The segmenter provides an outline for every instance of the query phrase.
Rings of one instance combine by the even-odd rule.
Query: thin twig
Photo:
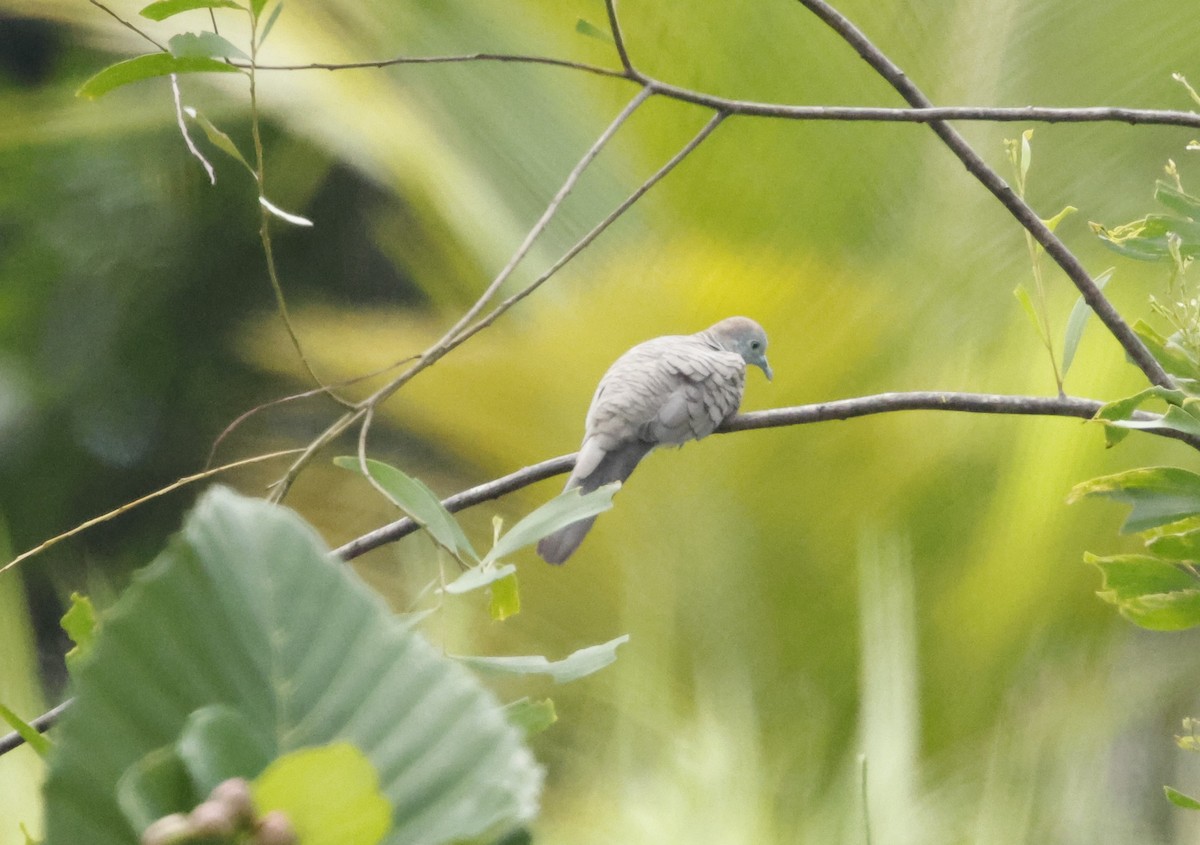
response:
[[[970,173],[988,189],[1037,240],[1064,271],[1079,290],[1083,298],[1152,383],[1170,387],[1174,382],[1108,300],[1079,261],[1035,213],[974,150],[960,134],[946,122],[937,119],[928,125],[962,162]],[[852,23],[824,0],[798,0],[836,32],[914,108],[930,108],[933,104],[914,83]]]
[[[58,535],[19,555],[0,568],[0,575],[27,559],[40,553],[62,541],[74,536],[90,528],[119,516],[145,503],[192,483],[210,478],[226,471],[288,455],[300,453],[301,449],[288,449],[236,461],[179,479],[174,482],[151,493],[126,503],[115,509],[97,517],[88,520]]]
[[[274,256],[270,230],[271,213],[268,209],[264,153],[257,97],[257,56],[260,45],[257,33],[258,17],[251,13],[249,80],[249,99],[252,141],[255,154],[254,174],[258,190],[260,222],[259,233],[269,280],[276,302],[276,307],[290,341],[309,377],[331,398],[345,408],[353,407],[352,403],[343,398],[317,375],[305,353],[297,332],[291,320]]]
[[[259,71],[287,71],[320,70],[331,71],[386,68],[391,66],[482,62],[491,63],[533,64],[564,68],[612,78],[629,79],[625,71],[606,68],[586,63],[543,56],[479,52],[479,53],[418,57],[404,56],[381,60],[341,63],[314,63],[291,65],[256,65]],[[230,61],[231,65],[244,69],[250,65],[243,61]]]
[[[728,115],[720,113],[714,115],[692,139],[598,224],[570,248],[552,265],[527,286],[504,300],[490,313],[459,335],[452,344],[451,348],[459,345],[492,323],[512,306],[532,293],[589,245],[636,202],[679,164],[722,123]]]
[[[751,412],[736,416],[715,430],[719,434],[816,423],[911,410],[946,411],[1003,415],[1055,416],[1088,420],[1105,405],[1099,400],[1071,397],[1045,397],[936,391],[886,393],[821,403]],[[569,472],[574,467],[577,452],[549,459],[453,495],[442,502],[453,513],[497,498],[540,481]],[[406,517],[351,540],[333,552],[337,556],[349,560],[414,532],[420,526]],[[1157,430],[1148,433],[1180,440],[1200,450],[1200,438],[1169,430]],[[1135,419],[1159,419],[1158,415],[1139,411]]]
[[[265,402],[242,413],[226,426],[212,443],[206,467],[210,466],[215,458],[216,452],[223,441],[244,422],[252,416],[264,410],[290,402],[325,394],[325,387],[319,387]],[[368,373],[338,382],[330,386],[340,388],[344,388],[384,374],[417,358],[419,356],[411,355]]]
[[[120,24],[133,32],[154,46],[160,51],[167,52],[167,48],[149,35],[130,22],[123,18],[107,6],[97,0],[89,0],[90,3],[103,11],[120,23]]]
[[[393,394],[426,368],[431,366],[459,343],[458,338],[483,310],[526,255],[571,192],[583,172],[629,118],[653,93],[642,87],[584,154],[506,264],[480,295],[472,306],[432,345],[422,353],[416,363],[379,389],[323,432],[273,486],[272,500],[279,501],[287,492],[296,476],[316,451],[336,437],[350,425],[363,418],[366,409],[375,407]]]
[[[633,65],[628,54],[618,17],[616,9],[616,0],[605,0],[605,4],[611,33],[615,47],[625,72],[631,78],[636,78],[638,74]]]

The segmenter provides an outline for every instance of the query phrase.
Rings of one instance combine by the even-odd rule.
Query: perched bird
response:
[[[707,436],[737,412],[742,396],[747,365],[759,366],[770,381],[773,375],[766,357],[767,338],[761,326],[747,317],[731,317],[693,335],[658,337],[636,345],[620,357],[602,377],[587,414],[584,440],[565,489],[579,488],[584,494],[610,482],[626,480],[641,459],[657,446],[680,444]],[[538,552],[548,563],[561,564],[577,549],[596,518],[591,517],[565,526],[539,542]]]

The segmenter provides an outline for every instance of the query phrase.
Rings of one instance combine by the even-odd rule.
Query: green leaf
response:
[[[1067,498],[1072,503],[1089,497],[1106,497],[1133,506],[1121,529],[1121,533],[1133,533],[1170,524],[1200,513],[1200,476],[1178,467],[1152,467],[1135,469],[1086,481],[1075,486]]]
[[[1179,407],[1171,405],[1161,418],[1153,420],[1123,420],[1111,422],[1110,425],[1133,430],[1156,431],[1170,430],[1200,437],[1200,419]]]
[[[174,747],[169,746],[152,750],[128,767],[117,780],[116,789],[117,802],[130,829],[140,833],[156,820],[173,813],[187,813],[203,799],[194,790],[188,774]],[[46,843],[52,841],[48,832]]]
[[[505,710],[510,723],[522,730],[527,737],[543,732],[553,725],[558,720],[554,704],[551,699],[544,699],[537,702],[526,697],[512,702],[505,706]]]
[[[258,42],[260,48],[264,44],[274,27],[276,22],[279,18],[284,6],[283,0],[279,0],[276,4],[272,12],[263,28],[260,36]]]
[[[1200,800],[1191,797],[1176,790],[1169,786],[1164,786],[1164,791],[1167,798],[1170,802],[1181,808],[1191,810],[1200,810]]]
[[[1152,538],[1147,541],[1147,548],[1157,556],[1178,562],[1195,562],[1200,561],[1200,528],[1194,528],[1183,532],[1163,534]]]
[[[231,0],[159,0],[144,7],[140,13],[145,18],[156,21],[161,21],[183,12],[199,9],[220,8],[231,8],[246,11],[245,7]]]
[[[1087,554],[1084,561],[1098,567],[1103,574],[1103,587],[1096,595],[1117,607],[1122,616],[1142,627],[1153,630],[1180,630],[1200,625],[1200,581],[1177,565],[1148,555],[1125,555],[1102,558]]]
[[[1164,181],[1158,180],[1155,186],[1154,199],[1169,209],[1187,218],[1194,220],[1200,219],[1200,199],[1195,197]]]
[[[602,41],[610,45],[615,45],[611,32],[598,27],[583,18],[578,18],[575,27],[575,31],[580,34]]]
[[[273,745],[257,732],[249,720],[235,709],[222,703],[201,708],[191,713],[184,726],[176,748],[177,754],[187,771],[191,782],[199,795],[208,795],[220,782],[237,777],[253,779],[272,761]]]
[[[40,756],[44,758],[48,755],[52,747],[51,741],[35,728],[21,718],[7,706],[0,704],[0,718],[5,722]]]
[[[620,482],[612,482],[582,496],[577,487],[562,493],[536,509],[518,522],[498,540],[484,558],[485,563],[499,560],[526,546],[533,544],[562,527],[611,509],[613,496],[620,488]]]
[[[502,621],[520,612],[520,598],[517,577],[515,573],[495,582],[491,589],[491,599],[489,605],[489,614],[493,620]]]
[[[461,560],[465,558],[478,561],[478,557],[458,522],[431,490],[420,481],[407,475],[400,470],[379,461],[368,459],[366,463],[370,474],[396,506],[403,510],[429,533],[436,543]],[[333,459],[336,466],[361,473],[360,462],[356,456],[344,456]]]
[[[200,33],[182,33],[169,38],[168,47],[171,54],[179,58],[189,57],[234,58],[249,60],[248,56],[232,42],[213,32],[204,32]]]
[[[376,845],[388,831],[391,813],[387,800],[380,792],[378,774],[366,756],[351,744],[342,742],[324,746],[293,751],[273,762],[252,785],[256,809],[261,815],[278,809],[288,817],[300,841],[307,845]]]
[[[1029,292],[1025,285],[1021,284],[1014,289],[1014,294],[1022,306],[1035,330],[1045,344],[1049,344],[1049,338],[1046,336],[1045,331]]]
[[[1067,217],[1079,210],[1075,207],[1067,205],[1061,210],[1057,214],[1050,218],[1042,221],[1052,232],[1056,230],[1057,226]]]
[[[1022,186],[1024,185],[1031,165],[1032,158],[1031,141],[1034,130],[1031,128],[1022,132],[1020,139],[1020,173]]]
[[[494,696],[465,668],[428,644],[347,567],[335,565],[328,550],[311,527],[290,510],[217,487],[203,496],[182,532],[148,568],[139,573],[106,617],[92,655],[73,679],[77,699],[59,725],[44,791],[47,845],[128,845],[137,837],[118,805],[115,784],[125,771],[155,749],[181,744],[193,712],[216,704],[235,709],[273,758],[302,748],[348,741],[363,752],[380,775],[380,788],[391,806],[392,828],[385,845],[470,839],[498,827],[522,823],[535,814],[542,773]]]
[[[1187,352],[1174,341],[1164,337],[1143,321],[1138,320],[1132,328],[1153,356],[1169,374],[1177,378],[1193,382],[1200,378],[1200,368]]]
[[[251,12],[256,19],[260,16],[268,1],[269,0],[250,0]]]
[[[86,657],[91,651],[98,628],[95,610],[89,598],[77,592],[73,592],[70,597],[70,606],[61,619],[60,626],[75,645],[64,655],[70,671],[74,672],[78,661]]]
[[[1081,295],[1076,300],[1068,319],[1064,337],[1063,352],[1062,377],[1065,378],[1072,364],[1085,327],[1089,318],[1093,312]],[[1110,280],[1115,268],[1109,268],[1094,279],[1096,286],[1102,290]],[[1059,214],[1060,218],[1069,209],[1074,210],[1069,207]]]
[[[1089,224],[1093,231],[1108,247],[1121,254],[1137,260],[1154,261],[1171,259],[1169,236],[1174,235],[1180,239],[1179,250],[1184,257],[1196,257],[1200,252],[1200,223],[1187,218],[1167,215],[1148,215],[1140,219],[1109,229],[1094,222]]]
[[[455,594],[461,594],[482,588],[514,574],[517,568],[511,564],[506,564],[499,566],[486,565],[482,564],[469,569],[455,580],[443,588],[446,593]]]
[[[486,657],[466,656],[457,658],[463,663],[481,671],[499,674],[526,675],[531,674],[548,675],[557,683],[564,683],[584,677],[602,669],[616,660],[616,648],[629,640],[629,635],[623,635],[605,643],[577,650],[564,659],[552,662],[543,656]]]
[[[141,80],[173,74],[208,72],[227,73],[239,73],[238,69],[216,59],[195,56],[179,57],[164,52],[143,55],[111,65],[93,76],[78,89],[77,96],[94,99],[118,87]]]
[[[205,116],[193,108],[188,107],[183,110],[193,121],[200,125],[210,143],[242,164],[252,177],[257,181],[257,175],[254,169],[243,156],[229,136],[218,128]]]

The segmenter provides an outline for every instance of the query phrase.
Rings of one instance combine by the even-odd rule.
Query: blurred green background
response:
[[[866,757],[872,843],[1198,843],[1200,826],[1163,800],[1162,783],[1200,792],[1200,762],[1173,746],[1181,717],[1200,714],[1197,636],[1138,632],[1094,596],[1099,576],[1080,562],[1083,550],[1120,551],[1117,508],[1063,503],[1074,482],[1137,465],[1196,461],[1181,445],[1144,438],[1106,452],[1100,432],[1070,420],[914,413],[717,437],[648,459],[566,568],[520,559],[523,613],[500,625],[471,599],[444,609],[428,632],[453,650],[559,655],[630,632],[616,665],[569,688],[501,687],[503,695],[552,695],[562,720],[534,743],[550,773],[537,842],[865,843],[860,755]],[[1022,231],[924,126],[810,123],[733,118],[595,244],[535,295],[394,397],[372,429],[371,452],[449,493],[577,447],[593,385],[618,353],[651,335],[692,332],[733,313],[755,316],[770,334],[774,382],[749,374],[744,409],[776,407],[893,390],[935,389],[1052,394],[1050,363],[1011,291],[1031,275]],[[215,437],[243,410],[308,387],[274,310],[259,244],[253,186],[235,163],[207,145],[219,175],[214,188],[180,141],[167,82],[152,80],[86,103],[72,92],[96,70],[147,45],[83,0],[0,0],[0,511],[16,551],[203,467]],[[260,74],[269,197],[316,222],[312,230],[275,227],[276,254],[302,339],[318,371],[331,380],[356,377],[419,350],[447,327],[501,267],[583,151],[636,91],[630,84],[548,67],[467,64]],[[942,0],[900,4],[848,0],[837,4],[939,104],[1190,107],[1172,71],[1200,80],[1196,21],[1171,0]],[[620,7],[633,61],[658,78],[717,94],[800,104],[901,105],[859,58],[795,1],[627,3]],[[576,31],[579,18],[604,26],[600,0],[289,0],[260,60],[292,64],[483,51],[534,53],[616,66],[611,45]],[[1128,317],[1144,316],[1166,273],[1114,257],[1088,234],[1087,220],[1120,223],[1150,211],[1152,183],[1172,156],[1194,189],[1200,180],[1189,130],[1086,124],[1037,127],[1029,195],[1043,217],[1078,206],[1058,231],[1094,273],[1118,266],[1108,292]],[[29,716],[64,694],[57,618],[71,589],[107,603],[162,544],[198,491],[189,488],[66,542],[0,580],[0,699]],[[526,284],[672,154],[706,121],[705,110],[654,99],[640,110],[586,175],[509,287]],[[336,545],[395,517],[365,484],[319,460],[287,499]],[[240,427],[217,450],[218,462],[307,442],[336,412],[314,398],[265,410]],[[429,545],[419,536],[362,558],[358,568],[400,608],[409,608],[437,565]],[[1092,324],[1066,387],[1071,394],[1115,399],[1143,385],[1115,342]],[[20,842],[17,820],[36,826],[37,759],[26,749],[0,759],[0,843]],[[250,149],[244,82],[184,77],[183,97]],[[467,526],[486,537],[494,514],[514,519],[559,490],[557,478],[468,513]],[[1003,143],[1024,125],[963,124],[960,129],[1007,178]],[[1050,269],[1050,317],[1060,335],[1075,291]],[[262,492],[281,464],[227,476],[240,490]],[[208,23],[196,13],[145,28],[161,38]],[[244,44],[237,17],[220,16],[223,35]],[[112,0],[112,10],[132,20],[143,3]]]

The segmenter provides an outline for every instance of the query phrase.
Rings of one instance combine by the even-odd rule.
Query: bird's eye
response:
[[[750,348],[754,351],[758,351],[761,345],[759,341],[755,340],[750,343]]]

